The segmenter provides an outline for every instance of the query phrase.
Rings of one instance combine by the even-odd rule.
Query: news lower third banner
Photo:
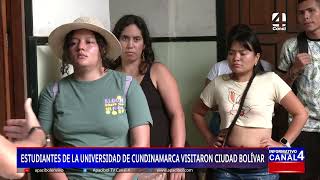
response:
[[[269,168],[269,172],[282,173],[280,172],[304,173],[304,158],[303,149],[291,148],[274,148],[270,149],[252,148],[212,148],[208,149],[202,148],[103,148],[97,147],[83,148],[17,148],[17,167],[20,168],[245,168]]]
[[[269,156],[268,167],[268,171],[271,173],[304,173],[305,171],[305,166],[304,159],[305,161],[304,149],[302,148],[271,148],[270,150],[269,148],[269,153],[268,158]]]

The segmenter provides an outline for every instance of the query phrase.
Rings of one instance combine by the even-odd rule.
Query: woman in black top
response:
[[[125,15],[117,22],[113,31],[114,35],[118,38],[122,47],[122,54],[115,62],[114,68],[132,76],[140,83],[148,102],[153,121],[153,126],[151,129],[151,141],[150,145],[154,147],[166,147],[170,146],[175,147],[184,147],[186,134],[185,129],[185,119],[183,110],[180,99],[180,96],[176,80],[165,65],[154,62],[154,54],[152,48],[151,40],[148,29],[144,21],[141,17],[133,15]],[[178,176],[177,180],[185,177],[183,173],[175,173],[174,176]]]

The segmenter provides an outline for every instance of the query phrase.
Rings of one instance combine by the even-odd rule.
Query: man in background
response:
[[[320,0],[299,0],[298,2],[297,13],[298,21],[304,31],[309,53],[300,53],[298,45],[297,37],[288,39],[283,45],[280,57],[280,61],[278,67],[281,70],[285,72],[285,73],[282,77],[291,87],[293,84],[296,90],[296,94],[303,104],[309,113],[309,117],[300,135],[293,144],[294,147],[301,147],[305,148],[305,174],[294,176],[298,179],[320,179],[320,169],[319,171],[320,163]],[[291,118],[289,115],[289,122],[291,122]]]

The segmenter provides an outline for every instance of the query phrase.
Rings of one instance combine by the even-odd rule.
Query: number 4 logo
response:
[[[301,150],[298,155],[297,158],[297,159],[301,159],[299,160],[303,161],[305,157],[304,156],[304,152],[305,151]]]
[[[281,13],[277,12],[278,13],[273,13],[272,16],[272,24],[273,28],[272,29],[277,31],[280,30],[286,30],[286,15],[285,13]]]

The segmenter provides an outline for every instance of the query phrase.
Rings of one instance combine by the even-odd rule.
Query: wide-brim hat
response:
[[[74,30],[85,29],[93,31],[98,33],[104,38],[107,43],[107,56],[110,60],[114,60],[118,58],[121,54],[121,46],[119,42],[115,36],[114,37],[113,33],[106,29],[104,25],[98,20],[94,18],[90,17],[79,17],[71,23],[64,24],[58,27],[50,33],[48,40],[49,45],[56,57],[62,59],[63,49],[63,47],[66,35],[70,32]]]

